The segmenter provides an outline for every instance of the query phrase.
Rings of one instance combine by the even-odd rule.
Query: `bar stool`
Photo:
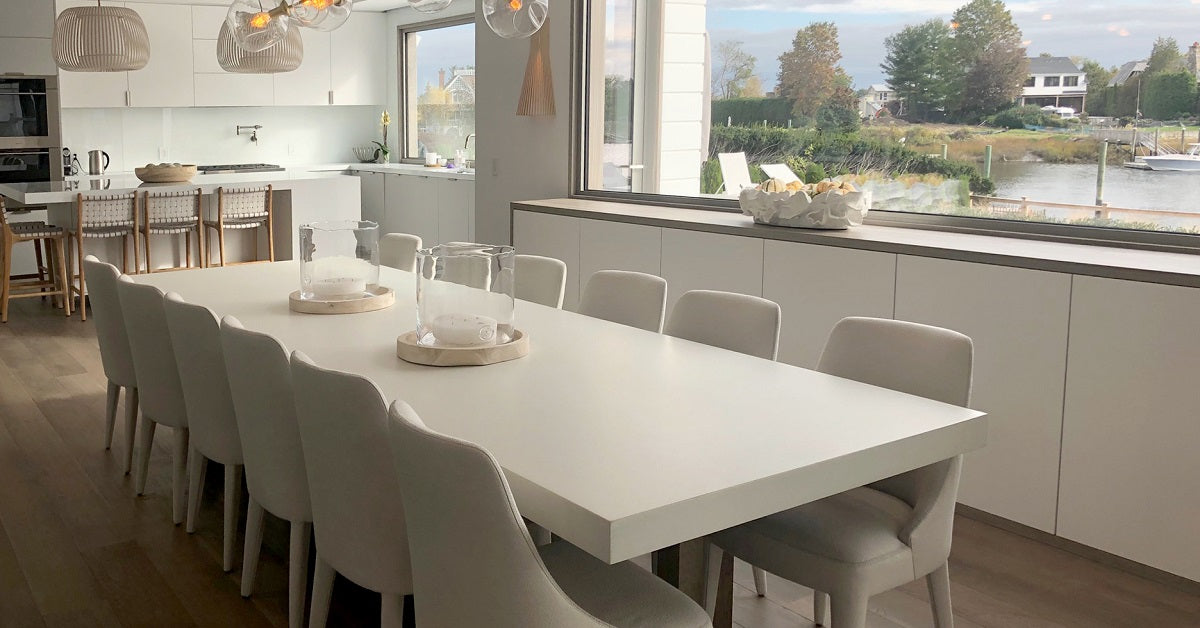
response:
[[[140,265],[136,242],[138,228],[137,195],[135,191],[123,194],[97,195],[77,194],[74,230],[67,235],[67,248],[75,247],[73,257],[69,256],[70,263],[78,265],[78,273],[73,268],[69,274],[71,281],[78,277],[78,285],[69,285],[71,293],[79,295],[81,320],[86,321],[86,275],[83,263],[84,254],[83,239],[105,239],[121,237],[122,273],[128,273],[128,244],[131,237],[134,242],[134,269]]]
[[[145,192],[142,198],[143,215],[140,224],[146,263],[146,272],[151,273],[166,270],[193,268],[192,261],[192,232],[196,233],[197,251],[196,267],[205,267],[205,248],[203,240],[203,222],[201,189],[197,189],[186,191],[157,193]],[[185,235],[185,250],[184,265],[180,267],[173,266],[157,270],[152,266],[150,239],[150,235]]]
[[[254,260],[238,263],[249,263],[259,261],[274,261],[273,218],[272,195],[273,186],[269,185],[263,187],[247,188],[218,188],[217,193],[218,202],[215,219],[204,220],[204,226],[217,232],[220,265],[225,267],[225,229],[251,229],[266,228],[269,253],[268,260],[259,260],[257,231],[254,238]]]
[[[63,241],[67,232],[61,227],[48,225],[43,222],[8,222],[3,199],[0,198],[0,295],[0,322],[7,323],[9,300],[13,298],[55,296],[60,296],[67,317],[71,314]],[[51,263],[43,269],[39,255],[37,274],[11,276],[13,244],[32,241],[39,254],[41,245],[45,244]]]

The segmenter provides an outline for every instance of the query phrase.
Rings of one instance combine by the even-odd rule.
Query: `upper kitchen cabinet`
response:
[[[214,40],[218,39],[221,26],[226,18],[228,10],[228,4],[215,6],[191,6],[191,25],[192,31],[191,38],[199,40]]]
[[[129,105],[135,107],[189,107],[195,104],[193,76],[192,17],[191,7],[184,5],[146,4],[131,4],[127,5],[136,10],[145,24],[150,38],[151,54],[149,62],[142,70],[128,72]]]
[[[304,56],[300,67],[293,71],[271,75],[274,82],[274,103],[279,106],[305,106],[330,104],[331,65],[330,61],[331,49],[331,34],[308,28],[301,28]],[[349,73],[355,72],[353,68],[342,66],[342,71]]]
[[[53,75],[58,71],[52,58],[52,37],[55,8],[53,0],[0,0],[0,42],[0,73],[18,73],[34,75]]]
[[[332,105],[381,105],[386,103],[387,65],[387,16],[383,13],[355,12],[343,26],[331,32],[333,54],[331,78]]]

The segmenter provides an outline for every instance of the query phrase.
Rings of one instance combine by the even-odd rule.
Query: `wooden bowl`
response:
[[[179,166],[156,166],[135,168],[135,176],[140,180],[147,183],[180,183],[190,181],[197,173],[197,165],[183,165]]]

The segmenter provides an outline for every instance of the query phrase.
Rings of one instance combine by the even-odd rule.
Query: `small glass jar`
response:
[[[483,347],[509,343],[512,339],[514,330],[514,292],[515,252],[514,247],[464,243],[449,243],[417,251],[417,339],[419,344],[428,346]]]
[[[300,274],[302,299],[328,301],[357,299],[372,296],[379,287],[379,225],[373,221],[318,221],[300,226]]]

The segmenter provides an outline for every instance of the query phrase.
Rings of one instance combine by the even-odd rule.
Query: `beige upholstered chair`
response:
[[[272,194],[273,186],[268,185],[263,187],[241,188],[230,188],[218,187],[217,192],[217,206],[215,214],[212,218],[204,220],[205,232],[212,229],[216,233],[220,266],[225,266],[225,231],[254,229],[253,240],[253,259],[243,263],[249,263],[257,261],[274,261],[273,212]],[[265,228],[268,247],[268,260],[259,260],[257,229]],[[211,256],[206,249],[205,254],[208,258],[211,267]]]
[[[92,281],[92,301],[94,322],[104,371],[108,384],[105,448],[109,450],[112,441],[120,390],[125,389],[125,475],[131,472],[139,398],[136,375],[121,303],[117,291],[117,284],[120,273],[115,266],[100,261],[95,257],[90,255],[84,258],[84,266]]]
[[[717,590],[716,574],[732,571],[716,567],[729,554],[816,591],[814,602],[817,622],[827,626],[825,594],[829,594],[834,628],[858,628],[865,627],[869,597],[923,577],[927,580],[936,625],[940,628],[953,627],[947,560],[950,552],[954,511],[962,459],[958,456],[711,535],[708,599],[711,609]],[[834,327],[819,362],[818,371],[960,406],[969,403],[973,362],[971,339],[954,331],[907,322],[866,318],[846,318]]]
[[[676,303],[667,322],[664,332],[669,335],[770,360],[777,359],[781,312],[779,305],[766,299],[736,293],[705,290],[693,290],[682,295]]]
[[[672,628],[701,628],[711,625],[706,614],[680,591],[629,561],[610,566],[563,541],[536,547],[524,525],[503,472],[493,457],[480,446],[429,431],[409,406],[399,401],[392,404],[388,428],[407,524],[418,625],[427,628],[486,626],[494,628],[574,628],[606,626]]]
[[[602,270],[593,274],[585,284],[578,311],[582,314],[658,333],[662,331],[666,307],[667,283],[665,279],[654,275],[632,271]]]
[[[422,247],[422,240],[419,236],[403,233],[389,233],[382,236],[379,244],[380,264],[389,267],[409,272],[416,272],[416,251]]]
[[[514,296],[519,299],[533,302],[550,307],[561,309],[565,294],[567,268],[564,262],[554,258],[532,255],[514,255],[515,277]]]
[[[185,235],[184,263],[183,268],[193,268],[192,255],[192,233],[196,236],[196,256],[195,267],[205,267],[205,247],[203,241],[201,189],[197,188],[193,190],[157,193],[145,192],[143,196],[143,216],[140,222],[140,229],[143,240],[146,268],[146,272],[153,272],[157,270],[152,263],[150,235]]]
[[[78,285],[71,286],[72,292],[79,295],[79,309],[82,320],[86,320],[87,309],[85,300],[87,296],[86,277],[83,261],[85,255],[83,243],[85,239],[100,239],[121,238],[122,254],[122,273],[130,272],[128,262],[129,242],[133,241],[134,273],[139,266],[136,238],[138,217],[136,192],[123,194],[95,195],[77,194],[74,228],[68,234],[67,249],[74,245],[74,256],[68,251],[69,263],[78,269],[78,274],[71,273],[71,280],[78,279]]]

